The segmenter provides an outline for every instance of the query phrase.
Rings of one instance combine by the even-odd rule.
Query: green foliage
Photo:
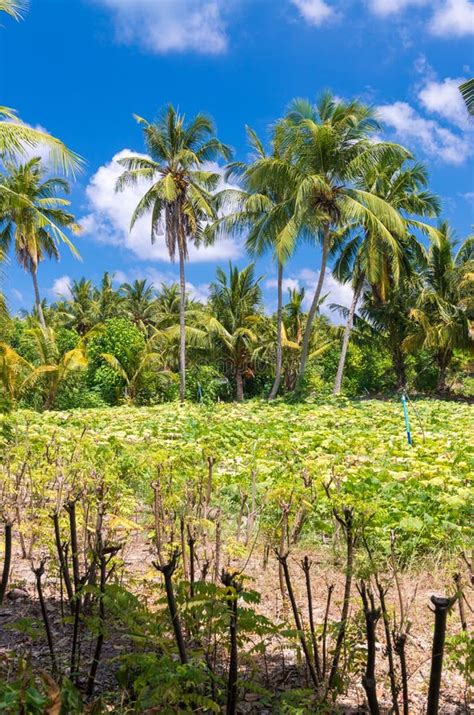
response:
[[[113,318],[105,322],[104,330],[90,340],[87,352],[89,360],[88,375],[88,384],[93,390],[98,392],[106,404],[117,404],[120,397],[120,390],[123,385],[123,380],[118,373],[105,363],[102,356],[105,352],[115,357],[126,370],[132,366],[136,353],[144,349],[145,341],[144,336],[136,326],[125,318]]]
[[[217,369],[210,365],[197,365],[187,371],[186,380],[186,398],[191,401],[200,403],[209,404],[222,400],[229,400],[232,395],[232,391],[231,386],[227,378],[220,373]]]
[[[474,638],[468,631],[463,631],[456,635],[448,637],[447,644],[448,665],[450,669],[458,673],[463,677],[468,695],[467,700],[471,700],[474,687]]]
[[[21,713],[25,715],[43,715],[50,712],[60,715],[80,715],[83,711],[83,705],[81,696],[68,678],[64,678],[60,687],[44,670],[39,676],[27,660],[21,658],[13,659],[6,657],[0,663],[0,711],[6,715],[17,715]]]
[[[333,497],[339,504],[351,506],[368,521],[368,536],[380,554],[388,554],[390,532],[395,530],[400,558],[407,562],[417,554],[434,552],[455,553],[459,547],[468,548],[471,500],[466,481],[472,467],[472,450],[469,439],[470,406],[457,403],[416,400],[416,412],[410,407],[414,448],[407,446],[401,406],[398,399],[384,402],[371,401],[357,402],[339,398],[311,404],[280,404],[270,407],[256,400],[239,407],[226,404],[188,406],[179,412],[173,404],[152,408],[125,407],[99,410],[78,410],[65,422],[61,413],[36,414],[16,412],[7,419],[13,435],[28,421],[30,439],[37,449],[54,436],[64,444],[73,444],[87,427],[83,441],[91,460],[103,464],[117,485],[133,485],[134,492],[149,495],[149,484],[155,478],[153,464],[164,461],[174,471],[170,508],[178,508],[187,489],[201,477],[196,455],[212,455],[216,458],[221,509],[233,515],[239,508],[241,491],[250,496],[252,489],[252,472],[256,470],[256,508],[261,510],[262,528],[272,531],[281,518],[280,503],[293,492],[293,511],[302,500],[309,505],[301,537],[315,544],[321,544],[321,535],[332,532],[331,505],[323,489],[323,483],[333,477],[338,485]],[[304,486],[302,474],[312,482],[312,489]]]

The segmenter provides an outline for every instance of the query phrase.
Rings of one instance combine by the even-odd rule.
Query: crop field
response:
[[[357,712],[374,679],[382,712],[425,712],[434,618],[428,608],[432,594],[452,597],[441,691],[442,713],[467,712],[471,648],[464,627],[469,619],[473,452],[471,407],[463,403],[421,399],[410,406],[413,447],[407,443],[402,407],[397,400],[340,400],[296,405],[249,402],[242,405],[130,407],[38,413],[18,411],[1,418],[0,429],[3,534],[0,563],[12,545],[9,583],[2,582],[0,668],[7,669],[12,684],[0,704],[23,697],[19,682],[26,683],[41,705],[24,712],[61,712],[43,709],[55,696],[66,712],[82,712],[82,702],[93,701],[98,712],[221,712],[234,697],[239,712],[296,713]],[[38,663],[52,675],[38,676]]]

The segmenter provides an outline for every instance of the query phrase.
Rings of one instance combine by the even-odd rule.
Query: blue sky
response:
[[[403,143],[428,165],[432,189],[442,197],[443,211],[461,237],[467,235],[473,222],[473,123],[468,120],[456,86],[474,73],[474,3],[469,0],[32,0],[26,17],[20,24],[4,18],[0,30],[0,103],[17,109],[23,120],[55,134],[87,160],[86,170],[75,183],[72,194],[73,211],[84,227],[77,242],[83,261],[74,260],[64,248],[60,263],[43,263],[39,275],[42,292],[50,301],[59,293],[65,294],[70,280],[86,275],[98,282],[104,270],[116,273],[117,280],[147,277],[157,284],[175,279],[178,267],[168,262],[163,243],[150,246],[148,221],[140,224],[131,236],[126,228],[136,199],[133,193],[115,195],[113,188],[119,169],[112,159],[125,150],[143,151],[140,129],[132,118],[133,113],[152,119],[163,105],[171,101],[189,115],[202,110],[214,116],[220,138],[233,147],[236,158],[244,159],[247,153],[244,125],[249,124],[264,138],[269,124],[281,115],[292,98],[301,96],[313,99],[326,87],[342,98],[358,97],[378,107],[387,137]],[[243,266],[248,260],[238,242],[229,239],[206,251],[192,252],[187,272],[190,291],[203,298],[217,266],[231,258]],[[288,285],[313,287],[320,259],[317,248],[304,245],[287,268]],[[2,280],[12,311],[31,305],[32,293],[29,277],[11,263],[4,271]],[[269,256],[258,262],[268,308],[274,308],[274,270]],[[351,291],[328,278],[326,288],[335,302],[347,302]]]

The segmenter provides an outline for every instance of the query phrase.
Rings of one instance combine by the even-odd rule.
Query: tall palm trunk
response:
[[[180,401],[183,403],[185,399],[185,381],[186,359],[186,346],[185,323],[186,292],[185,273],[185,257],[184,248],[181,242],[179,242],[179,260],[180,282],[180,298],[179,311],[180,333],[179,356],[180,384],[179,394],[180,396]]]
[[[34,288],[35,298],[35,304],[38,316],[39,322],[43,330],[46,330],[46,324],[42,307],[37,276],[37,266],[33,265],[31,268],[31,274]]]
[[[237,365],[235,373],[236,393],[236,402],[243,402],[244,398],[243,381],[243,375],[241,366]]]
[[[281,381],[282,361],[282,336],[283,300],[282,296],[283,272],[283,265],[279,260],[278,265],[277,290],[277,329],[276,352],[276,362],[274,382],[268,399],[273,400],[277,395]]]
[[[443,394],[449,391],[446,383],[447,373],[448,367],[452,357],[452,351],[445,349],[438,350],[437,357],[438,373],[436,390],[439,394]]]
[[[361,274],[355,288],[344,331],[339,362],[334,385],[333,392],[334,395],[340,395],[346,359],[355,312],[362,288],[364,278],[364,274]]]
[[[311,334],[314,320],[317,311],[325,276],[327,262],[327,258],[329,250],[329,226],[324,226],[324,232],[320,270],[318,281],[312,303],[309,310],[303,339],[298,378],[296,388],[300,385],[303,378],[308,357]]]
[[[398,391],[405,390],[407,385],[406,374],[405,357],[399,343],[392,348],[392,363],[393,367],[396,377],[396,388]]]

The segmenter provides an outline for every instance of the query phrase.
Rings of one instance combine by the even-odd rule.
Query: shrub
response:
[[[123,381],[117,372],[104,363],[102,353],[108,353],[117,358],[126,371],[132,364],[137,352],[141,351],[145,344],[144,336],[136,326],[125,318],[114,318],[105,322],[103,331],[90,340],[87,351],[89,360],[88,375],[88,384],[91,389],[99,393],[103,401],[108,404],[117,404],[123,388]]]

